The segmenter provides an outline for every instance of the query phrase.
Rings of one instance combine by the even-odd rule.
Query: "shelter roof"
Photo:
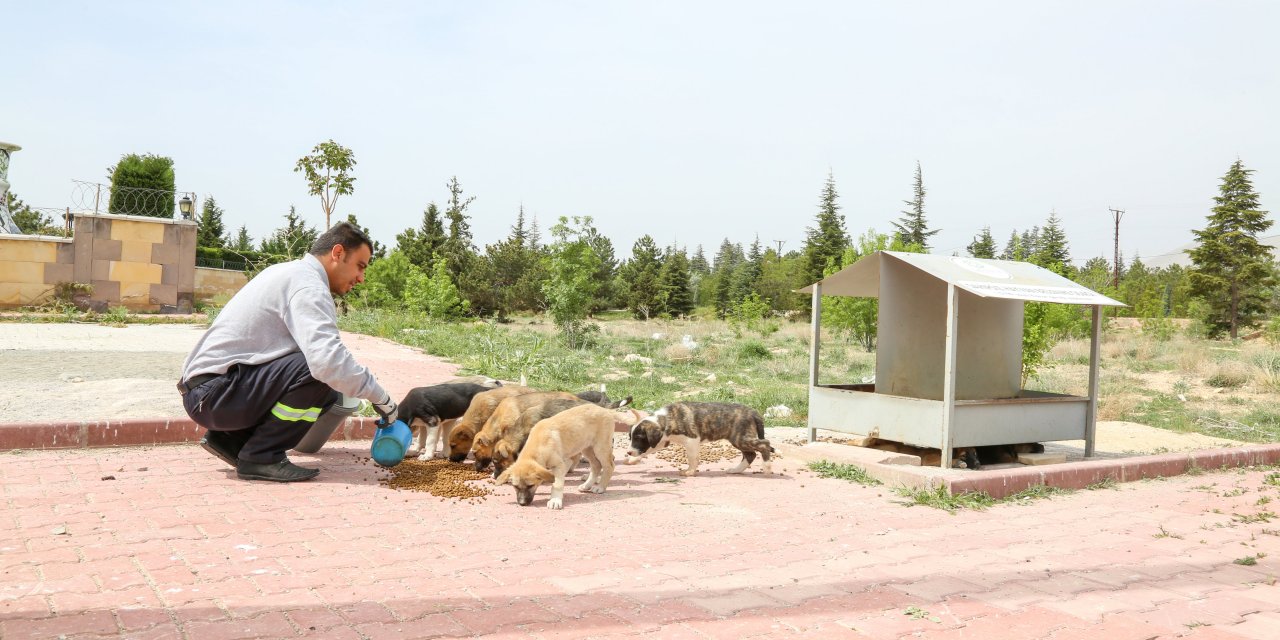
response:
[[[1119,302],[1072,281],[1049,270],[1027,262],[887,251],[878,251],[820,280],[823,295],[866,297],[879,297],[880,270],[887,264],[896,262],[919,270],[980,297],[1086,305],[1127,306]],[[812,294],[813,284],[798,291]]]

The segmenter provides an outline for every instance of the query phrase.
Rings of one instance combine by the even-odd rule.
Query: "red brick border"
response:
[[[1145,479],[1181,475],[1194,468],[1209,470],[1256,465],[1275,464],[1280,462],[1280,443],[1224,449],[1217,449],[1109,460],[1099,460],[967,474],[963,477],[950,477],[940,478],[951,495],[969,492],[984,491],[994,498],[1002,498],[1036,485],[1043,485],[1066,489],[1080,489],[1110,479],[1116,482],[1127,482]]]
[[[188,418],[148,419],[44,423],[18,423],[0,424],[0,451],[23,449],[67,449],[168,444],[197,442],[205,431]],[[374,419],[367,417],[351,417],[331,435],[330,440],[371,440],[375,430]]]

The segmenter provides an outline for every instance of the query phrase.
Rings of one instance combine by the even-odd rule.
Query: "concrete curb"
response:
[[[949,495],[981,491],[999,499],[1037,485],[1066,489],[1082,489],[1105,481],[1124,482],[1181,475],[1193,470],[1214,470],[1280,463],[1280,444],[1254,445],[1125,458],[1102,459],[1032,467],[972,471],[883,463],[884,458],[892,455],[885,452],[838,444],[818,442],[806,445],[782,445],[777,448],[786,457],[806,462],[821,460],[855,465],[886,485],[928,490],[944,487]]]
[[[23,449],[72,449],[120,446],[140,446],[197,442],[205,431],[188,418],[154,418],[72,422],[0,424],[0,451]],[[371,440],[375,430],[375,419],[371,417],[350,417],[331,435],[330,440]]]
[[[0,424],[0,451],[19,450],[72,449],[175,444],[198,442],[205,432],[189,418],[154,418],[67,422],[41,422]],[[371,440],[376,430],[376,418],[355,416],[349,418],[330,436],[329,441],[354,440]],[[628,432],[631,422],[619,419],[615,424],[615,432]],[[631,410],[631,421],[638,420],[648,414]]]

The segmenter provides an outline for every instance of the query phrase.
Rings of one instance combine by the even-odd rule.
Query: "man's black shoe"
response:
[[[240,450],[220,432],[210,431],[200,440],[199,445],[204,449],[227,464],[233,467],[237,467],[237,457]]]
[[[301,467],[293,464],[287,458],[275,463],[263,464],[244,461],[237,461],[236,465],[238,478],[248,480],[260,480],[280,482],[293,482],[309,480],[319,474],[319,470]]]

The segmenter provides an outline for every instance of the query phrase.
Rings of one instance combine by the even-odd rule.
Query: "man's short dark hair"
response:
[[[349,222],[344,221],[336,224],[317,238],[311,247],[310,254],[320,258],[329,254],[334,246],[339,245],[343,246],[344,250],[349,252],[357,250],[363,245],[368,245],[372,251],[373,244],[367,234]]]

